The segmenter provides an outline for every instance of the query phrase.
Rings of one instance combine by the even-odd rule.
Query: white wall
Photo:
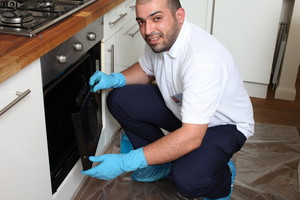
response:
[[[291,21],[289,34],[284,58],[281,73],[279,82],[278,86],[276,90],[275,97],[277,99],[291,100],[295,100],[296,94],[296,90],[295,85],[297,77],[298,70],[300,62],[300,36],[299,38],[300,32],[300,0],[295,0],[294,8]]]

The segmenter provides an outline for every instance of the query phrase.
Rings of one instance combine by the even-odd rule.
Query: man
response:
[[[233,154],[241,148],[248,137],[253,135],[254,124],[252,107],[238,70],[230,54],[223,45],[206,32],[188,22],[185,18],[185,11],[181,6],[179,0],[136,0],[136,18],[142,35],[148,45],[137,63],[121,73],[115,73],[108,75],[98,71],[90,78],[90,85],[95,85],[92,90],[115,88],[108,97],[107,101],[108,107],[113,116],[118,120],[135,149],[125,154],[112,154],[89,158],[94,162],[103,162],[90,170],[81,173],[106,180],[112,179],[125,172],[135,171],[132,175],[133,180],[143,182],[155,181],[166,177],[172,181],[179,192],[188,198],[205,197],[205,199],[214,198],[229,199],[235,170],[233,163],[229,162]],[[161,129],[168,130],[170,134],[164,135]],[[155,80],[157,84],[149,84]]]

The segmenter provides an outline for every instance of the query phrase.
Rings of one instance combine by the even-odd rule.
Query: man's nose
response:
[[[154,30],[154,23],[151,22],[147,22],[145,28],[145,33],[146,35],[150,35]]]

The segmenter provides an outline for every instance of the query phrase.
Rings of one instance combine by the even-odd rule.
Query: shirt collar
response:
[[[184,39],[184,33],[186,32],[185,28],[186,29],[187,20],[185,18],[183,25],[177,38],[175,42],[172,46],[169,51],[165,52],[167,54],[171,57],[173,58],[177,58],[179,56],[180,50],[183,45]]]

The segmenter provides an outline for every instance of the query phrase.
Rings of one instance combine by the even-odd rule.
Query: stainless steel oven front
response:
[[[101,112],[101,99],[99,93],[91,93],[88,83],[90,77],[94,72],[100,68],[100,42],[103,36],[103,23],[102,18],[100,18],[72,37],[45,55],[41,58],[42,74],[44,93],[44,102],[48,144],[52,186],[52,192],[54,193],[76,163],[81,157],[82,166],[84,170],[90,168],[93,164],[88,160],[88,156],[95,154],[98,142],[100,137],[102,125]]]

